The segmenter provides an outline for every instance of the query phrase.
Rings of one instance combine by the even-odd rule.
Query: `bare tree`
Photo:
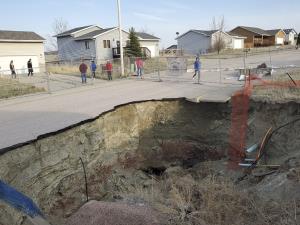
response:
[[[224,17],[221,17],[217,22],[215,18],[215,16],[212,21],[211,28],[211,29],[216,31],[217,32],[213,34],[212,40],[212,48],[213,50],[218,52],[218,54],[226,47],[226,43],[224,39],[225,20]]]
[[[57,50],[57,41],[55,37],[52,37],[58,34],[62,33],[68,30],[69,29],[69,25],[67,21],[60,17],[55,19],[52,25],[52,34],[48,34],[47,37],[47,50],[51,51],[56,50]]]
[[[56,35],[62,33],[68,30],[69,26],[68,22],[61,17],[60,18],[56,18],[53,23],[52,25],[52,29],[55,36]]]

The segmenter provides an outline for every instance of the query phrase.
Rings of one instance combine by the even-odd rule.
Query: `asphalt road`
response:
[[[0,149],[35,139],[40,135],[59,130],[71,125],[97,116],[103,112],[113,109],[115,106],[135,101],[168,98],[179,98],[184,97],[194,101],[214,101],[223,102],[228,100],[233,93],[242,87],[238,85],[210,84],[201,85],[190,82],[156,82],[144,80],[127,80],[119,80],[111,82],[104,81],[93,85],[61,91],[51,94],[46,94],[23,97],[9,100],[0,101]]]

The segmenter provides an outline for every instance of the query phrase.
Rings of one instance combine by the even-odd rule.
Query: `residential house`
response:
[[[210,31],[202,30],[189,30],[189,31],[181,35],[176,38],[178,45],[177,43],[178,49],[182,49],[185,53],[194,55],[206,53],[211,50],[214,45],[220,35],[222,39],[225,43],[225,48],[235,49],[244,48],[244,37],[237,34],[233,34],[235,35],[229,33],[216,30],[208,30]]]
[[[255,27],[251,27],[239,26],[235,28],[230,32],[246,37],[245,42],[245,48],[249,48],[260,47],[278,45],[283,45],[284,43],[285,34],[283,30],[279,29],[271,30],[264,30],[260,28]]]
[[[79,27],[56,35],[57,39],[58,47],[58,54],[59,60],[64,61],[77,61],[81,59],[91,60],[92,59],[96,60],[99,64],[104,62],[104,61],[120,57],[120,48],[119,31],[117,27],[107,28],[103,29],[98,26],[94,25]],[[159,38],[143,33],[142,37],[138,36],[142,47],[145,49],[147,48],[147,53],[151,56],[156,56],[159,52]],[[122,46],[126,46],[128,42],[129,38],[129,33],[125,31],[122,31],[123,41]]]
[[[27,73],[27,63],[29,59],[32,59],[33,66],[35,72],[40,72],[40,67],[44,67],[45,63],[44,48],[44,43],[45,39],[39,35],[33,32],[27,31],[14,31],[0,30],[0,68],[1,66],[0,73],[3,74],[10,74],[10,61],[13,60],[15,67],[17,73]]]
[[[271,36],[271,41],[272,45],[284,45],[285,37],[286,37],[286,33],[281,29],[275,29],[273,30],[267,30],[267,31]]]
[[[177,50],[178,48],[178,46],[174,44],[175,45],[172,45],[165,49],[168,50]]]
[[[292,45],[296,45],[297,39],[297,35],[298,35],[296,31],[293,29],[284,29],[285,35],[286,33],[285,40],[285,44]]]
[[[159,48],[160,38],[156,37],[153,35],[148,34],[144,32],[139,32],[135,33],[137,34],[140,44],[141,48],[145,51],[146,54],[146,51],[150,51],[150,56],[153,57],[158,57],[159,55]]]

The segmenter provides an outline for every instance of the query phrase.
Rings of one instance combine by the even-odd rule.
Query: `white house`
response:
[[[40,67],[44,67],[45,63],[44,50],[44,43],[45,39],[33,32],[25,31],[12,31],[0,30],[0,68],[1,66],[0,73],[3,74],[10,74],[10,67],[9,67],[11,60],[13,60],[15,67],[17,73],[27,73],[27,61],[31,58],[33,65],[35,73],[40,71]]]
[[[159,48],[160,38],[154,36],[143,32],[138,32],[136,33],[139,39],[140,45],[143,48],[145,48],[149,49],[151,53],[151,57],[158,57],[159,55]]]
[[[77,61],[83,58],[86,59],[95,59],[98,63],[102,63],[107,60],[119,56],[120,52],[118,48],[120,46],[119,35],[119,31],[117,27],[103,29],[95,25],[79,27],[56,35],[57,39],[58,47],[58,54],[59,60],[64,61]],[[138,36],[142,47],[146,48],[151,56],[156,56],[160,53],[158,49],[159,39],[151,35],[146,34],[142,32],[143,36]],[[122,46],[125,47],[129,39],[129,33],[123,30],[123,41]]]
[[[183,34],[176,38],[177,42],[178,49],[183,50],[184,50],[185,53],[189,54],[193,54],[193,55],[206,53],[210,50],[211,50],[215,43],[218,38],[220,36],[225,43],[226,48],[235,49],[239,49],[244,48],[244,43],[245,37],[242,37],[238,35],[226,32],[215,30],[203,31],[205,30],[189,30],[189,31]]]
[[[286,34],[285,39],[285,43],[291,45],[296,45],[296,41],[297,41],[296,39],[298,34],[297,33],[294,29],[284,29],[284,31]]]

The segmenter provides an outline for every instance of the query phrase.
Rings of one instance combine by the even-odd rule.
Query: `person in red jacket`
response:
[[[106,64],[106,68],[108,79],[108,80],[112,80],[112,75],[113,67],[111,62],[109,61],[108,60]]]
[[[88,82],[87,81],[86,75],[88,67],[87,66],[84,62],[83,60],[79,67],[79,69],[81,73],[82,82],[83,84]]]
[[[143,60],[141,58],[137,58],[135,64],[136,64],[137,76],[141,78],[143,78],[142,74],[144,65]]]

